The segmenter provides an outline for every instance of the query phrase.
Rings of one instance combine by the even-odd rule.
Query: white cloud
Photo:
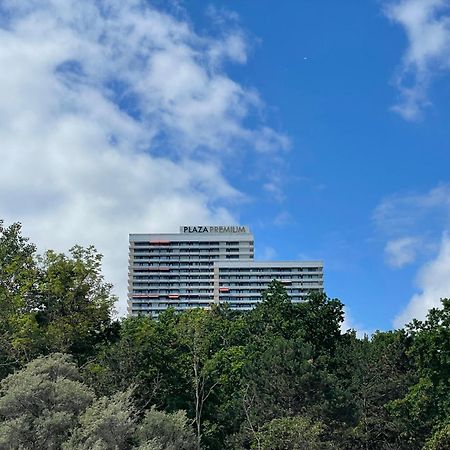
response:
[[[439,230],[438,235],[441,235],[442,229],[450,226],[450,184],[441,184],[425,193],[418,193],[398,194],[390,196],[382,201],[375,210],[374,215],[374,220],[378,228],[392,238],[396,238],[403,237],[417,231],[418,234],[426,233],[436,228]]]
[[[180,223],[230,223],[236,220],[228,208],[242,197],[227,181],[222,170],[223,158],[256,145],[258,151],[272,151],[286,147],[289,140],[263,124],[251,129],[243,125],[248,116],[263,106],[256,92],[243,87],[228,77],[221,67],[225,59],[243,63],[246,59],[244,38],[238,31],[219,38],[199,36],[186,21],[156,10],[142,1],[33,0],[4,0],[0,6],[0,173],[0,216],[9,221],[22,220],[25,232],[41,247],[65,251],[75,243],[96,245],[105,256],[105,273],[115,283],[122,302],[119,308],[123,313],[126,288],[127,240],[129,232],[176,230]]]
[[[282,211],[278,214],[277,214],[273,220],[273,224],[280,227],[292,224],[294,223],[294,219],[291,214],[287,211]]]
[[[269,194],[271,198],[278,202],[282,202],[284,201],[286,197],[280,182],[278,178],[274,177],[272,177],[272,179],[263,184],[263,189]]]
[[[396,268],[400,268],[408,264],[413,262],[416,258],[417,248],[420,243],[420,239],[413,237],[404,237],[402,238],[396,239],[388,241],[385,247],[385,252],[387,259],[388,264],[392,267]]]
[[[344,306],[344,320],[341,324],[341,333],[345,333],[349,330],[355,330],[358,338],[362,339],[366,336],[370,338],[374,332],[374,330],[370,330],[366,328],[359,323],[355,322],[347,306]]]
[[[450,297],[450,238],[447,234],[442,239],[439,252],[435,259],[430,261],[422,267],[418,274],[417,282],[420,292],[414,295],[410,300],[407,306],[394,320],[394,326],[400,327],[411,321],[413,318],[420,319],[424,319],[429,309],[441,306],[440,299],[446,297]]]
[[[407,120],[417,120],[421,115],[424,109],[429,103],[427,96],[427,90],[434,76],[443,71],[447,71],[450,67],[450,6],[448,0],[394,0],[386,3],[385,12],[388,18],[402,26],[407,34],[409,44],[397,76],[395,82],[400,94],[400,101],[392,109],[398,113]]]
[[[375,211],[374,218],[379,228],[389,239],[385,248],[388,263],[393,267],[401,267],[416,260],[420,262],[416,277],[417,293],[413,295],[404,309],[394,320],[394,326],[400,327],[409,322],[414,318],[423,319],[431,307],[440,307],[440,298],[450,296],[450,239],[449,235],[450,227],[450,185],[442,184],[424,193],[417,193],[405,195],[395,195],[384,200]]]
[[[223,40],[219,41],[215,41],[210,50],[209,53],[211,60],[220,63],[224,58],[228,58],[233,61],[238,62],[243,64],[247,62],[247,51],[246,44],[244,36],[239,33],[234,33],[226,36]]]

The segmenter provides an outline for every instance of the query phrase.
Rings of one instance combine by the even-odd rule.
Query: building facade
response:
[[[227,302],[233,310],[249,310],[261,299],[261,293],[274,278],[284,283],[292,302],[302,301],[311,290],[321,291],[323,287],[323,265],[321,261],[290,262],[254,261],[254,238],[247,226],[180,226],[180,233],[146,234],[130,234],[129,260],[128,315],[147,314],[157,317],[160,312],[171,306],[180,311],[190,308],[201,307],[208,307],[213,303]]]
[[[261,300],[261,292],[265,290],[270,282],[275,279],[283,283],[292,302],[297,303],[303,301],[311,291],[323,291],[323,264],[319,261],[250,261],[217,261],[214,265],[214,301],[220,303],[225,302],[229,304],[232,309],[243,310],[248,310],[253,308],[257,302]]]

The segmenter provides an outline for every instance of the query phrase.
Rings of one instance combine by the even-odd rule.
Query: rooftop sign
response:
[[[180,233],[235,233],[233,234],[240,233],[250,233],[248,226],[205,226],[199,225],[197,226],[180,226]]]

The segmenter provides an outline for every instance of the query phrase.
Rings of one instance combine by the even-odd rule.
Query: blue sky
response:
[[[270,259],[324,259],[327,295],[340,298],[348,308],[346,325],[369,331],[399,326],[439,304],[439,297],[450,296],[450,184],[448,172],[450,165],[450,2],[446,0],[358,1],[263,0],[148,2],[133,0],[124,5],[114,0],[63,2],[5,1],[0,8],[0,65],[7,68],[0,76],[0,178],[0,215],[9,221],[22,220],[25,231],[43,248],[66,250],[74,243],[95,244],[105,256],[105,274],[117,287],[120,312],[125,308],[127,233],[176,230],[179,223],[248,223],[255,234],[257,258]]]

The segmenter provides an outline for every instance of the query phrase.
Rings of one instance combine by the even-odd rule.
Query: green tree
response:
[[[4,376],[23,363],[31,360],[34,355],[33,349],[39,340],[34,315],[27,307],[32,298],[36,295],[38,272],[35,259],[36,255],[36,247],[21,235],[21,226],[18,222],[6,227],[0,219],[0,379]]]
[[[311,292],[305,301],[295,305],[295,321],[302,339],[309,343],[313,346],[313,353],[316,357],[324,353],[334,352],[337,345],[341,338],[341,327],[344,317],[343,305],[341,301],[337,299],[331,299],[325,293],[317,292]]]
[[[247,323],[252,336],[256,339],[264,339],[269,334],[280,336],[286,339],[294,339],[299,338],[313,345],[313,354],[317,356],[334,351],[341,336],[340,327],[344,317],[343,304],[337,299],[331,299],[323,293],[311,292],[305,301],[295,304],[291,302],[284,285],[279,281],[273,280],[262,294],[262,301],[248,314]]]
[[[184,411],[179,411],[169,414],[159,411],[153,408],[147,411],[143,420],[140,424],[137,430],[136,435],[139,450],[142,450],[151,448],[163,450],[195,450],[197,447],[197,439],[192,429],[189,421]]]
[[[407,353],[409,345],[409,339],[404,331],[400,330],[395,332],[377,332],[371,338],[358,339],[355,333],[349,332],[345,334],[341,340],[331,361],[333,371],[337,379],[339,387],[342,393],[340,408],[335,411],[339,414],[332,418],[338,422],[334,427],[336,440],[339,433],[345,433],[345,426],[351,427],[345,444],[351,449],[369,449],[374,450],[407,448],[399,437],[401,429],[396,419],[386,407],[389,402],[404,396],[410,386],[415,380],[414,371]]]
[[[262,450],[323,450],[335,448],[325,437],[324,426],[321,422],[315,421],[307,417],[298,416],[275,419],[263,426],[256,434],[252,447],[253,449]]]
[[[277,280],[273,280],[262,294],[262,301],[256,305],[254,309],[248,313],[247,320],[247,325],[252,335],[257,338],[269,334],[277,335],[286,338],[290,338],[297,333],[296,324],[292,319],[295,317],[294,311],[295,307],[290,300],[286,290],[283,284]]]
[[[214,324],[214,317],[211,311],[200,309],[194,309],[184,313],[180,316],[178,325],[179,339],[185,349],[185,358],[188,369],[187,374],[191,382],[194,406],[194,422],[196,427],[197,441],[197,449],[201,449],[204,410],[206,402],[220,382],[217,372],[211,358],[214,352],[212,335],[209,331]]]
[[[6,228],[0,220],[0,376],[5,375],[41,354],[48,354],[54,352],[71,352],[79,362],[83,362],[93,355],[98,344],[115,338],[118,326],[112,321],[113,305],[116,299],[111,292],[111,285],[105,282],[101,273],[101,263],[102,257],[93,247],[83,248],[77,245],[71,249],[69,256],[49,251],[42,256],[37,255],[35,246],[21,235],[21,225],[16,223]]]
[[[170,411],[188,408],[190,398],[191,382],[187,375],[186,362],[183,358],[183,349],[179,341],[177,330],[177,324],[178,318],[173,311],[167,311],[156,321],[147,316],[131,317],[123,320],[119,332],[119,339],[112,343],[107,342],[99,350],[96,358],[86,365],[83,372],[90,385],[94,387],[98,395],[107,396],[127,389],[131,384],[135,386],[134,397],[139,409],[144,409],[150,405]]]
[[[105,450],[123,450],[130,449],[132,445],[132,439],[135,428],[135,411],[131,399],[131,391],[117,393],[111,397],[102,397],[94,401],[80,416],[78,422],[79,424],[68,441],[62,445],[62,450],[88,450],[92,449]]]
[[[78,415],[94,400],[94,393],[82,383],[77,368],[69,356],[61,354],[56,354],[39,358],[31,362],[22,370],[10,375],[0,382],[0,449],[59,449],[77,421]]]
[[[427,441],[423,449],[424,450],[448,450],[450,447],[450,422],[447,421],[444,425],[440,425],[437,430],[433,433],[432,437]]]
[[[411,449],[420,449],[431,436],[447,419],[450,415],[450,299],[442,299],[442,308],[431,309],[424,321],[414,320],[405,328],[411,339],[411,346],[408,352],[414,363],[418,380],[408,391],[405,396],[389,403],[389,409],[396,417],[402,428],[401,438],[408,443]]]
[[[91,356],[94,348],[97,344],[109,338],[113,332],[112,320],[113,306],[116,299],[111,293],[112,285],[105,282],[101,272],[101,266],[102,256],[92,246],[87,248],[76,246],[70,250],[70,256],[49,251],[39,258],[40,277],[37,295],[32,298],[28,305],[31,310],[36,312],[36,321],[43,336],[45,348],[43,351],[55,352],[53,351],[69,352],[82,361]]]

